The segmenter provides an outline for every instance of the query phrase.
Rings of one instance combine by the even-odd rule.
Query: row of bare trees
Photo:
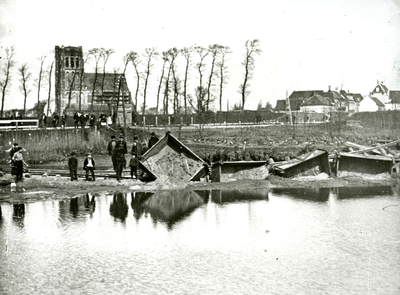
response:
[[[171,109],[173,114],[193,112],[200,114],[212,110],[214,102],[218,100],[218,108],[222,111],[222,104],[223,92],[228,82],[229,77],[227,63],[227,56],[233,52],[228,46],[214,44],[207,47],[197,46],[186,47],[181,49],[173,48],[166,51],[159,52],[154,48],[146,48],[143,54],[132,51],[123,56],[123,71],[117,75],[118,69],[114,68],[114,76],[125,76],[129,63],[133,65],[135,83],[136,87],[131,98],[135,113],[159,113],[168,114]],[[91,94],[90,110],[93,111],[93,106],[96,88],[98,84],[99,74],[102,70],[101,92],[103,92],[106,73],[106,67],[110,56],[116,51],[112,49],[94,48],[84,54],[79,67],[80,71],[74,71],[72,75],[68,77],[67,87],[68,95],[68,108],[71,102],[73,92],[77,89],[79,105],[81,110],[81,98],[85,65],[91,60],[94,66],[94,76]],[[261,53],[260,41],[256,39],[246,41],[242,64],[244,68],[243,81],[240,85],[238,91],[241,96],[241,107],[243,108],[250,92],[250,84],[255,68],[255,57]],[[5,48],[5,55],[0,65],[1,69],[0,84],[2,95],[0,117],[3,116],[5,98],[12,76],[12,69],[15,65],[15,47]],[[52,87],[51,78],[53,72],[54,60],[46,69],[45,62],[47,55],[42,55],[39,59],[39,72],[35,82],[37,89],[37,115],[40,115],[40,96],[43,87],[48,86],[47,106],[50,104]],[[25,113],[28,95],[31,91],[32,72],[27,63],[23,63],[17,70],[20,77],[20,90],[24,98],[23,108]],[[160,58],[162,62],[158,65],[159,75],[157,84],[156,101],[156,107],[147,109],[149,87],[152,82],[151,76],[155,74],[156,62]],[[189,94],[189,81],[193,81],[194,77],[191,77],[191,69],[194,69],[198,80],[194,89],[194,95]],[[118,90],[118,98],[123,88],[122,78],[114,84],[114,93]],[[138,105],[139,93],[143,98],[143,103],[138,111]],[[183,78],[179,73],[178,66],[182,66]],[[184,59],[179,62],[180,57]],[[117,108],[119,103],[117,98]]]
[[[5,48],[5,56],[0,56],[2,63],[0,64],[1,70],[0,82],[1,94],[1,102],[0,117],[3,117],[4,113],[4,109],[5,99],[9,89],[12,79],[13,68],[16,66],[15,57],[15,47],[13,46]],[[44,80],[45,80],[49,88],[48,91],[48,96],[47,103],[50,104],[51,90],[51,78],[53,70],[53,61],[47,70],[44,67],[44,63],[47,56],[43,54],[39,59],[39,70],[38,77],[34,81],[37,87],[37,98],[36,109],[37,115],[39,115],[41,103],[40,102],[40,95]],[[28,63],[24,63],[16,69],[19,76],[19,82],[20,84],[19,89],[23,95],[24,100],[23,105],[23,113],[25,115],[28,96],[32,90],[32,81],[33,77],[31,68],[28,65]]]

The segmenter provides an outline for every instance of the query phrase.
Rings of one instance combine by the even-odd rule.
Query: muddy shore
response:
[[[168,179],[158,179],[152,182],[143,182],[126,178],[117,183],[117,179],[109,178],[98,178],[93,182],[87,182],[83,179],[71,182],[69,177],[53,176],[42,177],[44,176],[34,175],[19,182],[13,187],[9,184],[0,187],[0,203],[22,203],[32,202],[40,200],[60,200],[67,199],[89,193],[94,195],[98,194],[112,194],[116,192],[151,191],[189,188],[187,189],[201,190],[222,189],[241,190],[253,188],[263,188],[267,189],[279,187],[306,187],[310,188],[333,187],[386,186],[390,186],[395,187],[396,192],[400,186],[400,179],[395,175],[386,174],[366,176],[354,175],[339,178],[331,177],[323,173],[319,175],[310,177],[300,177],[287,179],[271,175],[264,180],[243,179],[222,183],[190,182],[175,181]],[[2,177],[3,183],[14,180],[9,174]]]

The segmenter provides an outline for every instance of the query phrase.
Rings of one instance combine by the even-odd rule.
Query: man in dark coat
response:
[[[71,156],[68,160],[68,164],[70,172],[71,181],[76,180],[78,180],[77,175],[78,161],[76,157],[75,156],[75,152],[71,152]]]
[[[95,176],[94,172],[95,168],[95,163],[93,158],[92,157],[91,153],[88,153],[88,155],[86,159],[84,160],[84,164],[83,169],[86,170],[86,181],[89,181],[89,173],[90,173],[92,177],[92,181],[95,181]]]
[[[132,180],[133,178],[138,179],[139,161],[140,158],[142,154],[142,146],[140,142],[139,143],[138,138],[135,134],[134,139],[134,141],[132,146],[131,155],[130,168],[131,166],[131,176]]]
[[[151,134],[151,136],[148,142],[148,149],[150,149],[153,145],[157,143],[159,139],[153,131]]]
[[[126,147],[124,147],[123,143],[118,142],[115,148],[112,153],[112,160],[114,164],[114,169],[116,172],[117,181],[119,182],[121,181],[122,173],[122,172],[126,165],[125,155],[126,151]]]

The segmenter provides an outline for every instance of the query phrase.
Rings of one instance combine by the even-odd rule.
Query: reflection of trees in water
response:
[[[144,202],[151,197],[154,193],[150,192],[135,192],[131,193],[131,206],[133,210],[133,214],[134,218],[138,221],[143,215],[145,212],[143,205]]]
[[[113,200],[111,204],[110,205],[110,213],[114,218],[119,219],[124,222],[127,216],[128,212],[128,207],[126,198],[126,194],[121,193],[117,193],[113,195]]]
[[[170,191],[159,191],[157,192],[147,200],[143,204],[144,209],[149,212],[151,216],[156,222],[158,220],[166,222],[170,230],[174,224],[188,216],[197,208],[203,204],[204,204],[204,199],[199,196],[196,192],[189,190],[172,190]]]

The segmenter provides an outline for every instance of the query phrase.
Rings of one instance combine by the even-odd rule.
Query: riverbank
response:
[[[123,179],[119,183],[116,179],[110,178],[98,178],[93,182],[86,182],[83,178],[76,181],[70,181],[70,177],[52,176],[43,177],[45,176],[34,175],[29,178],[25,178],[22,182],[18,182],[15,187],[8,185],[0,187],[0,202],[13,203],[23,203],[32,202],[40,200],[62,200],[89,193],[93,195],[100,194],[112,194],[119,192],[127,193],[137,191],[153,191],[175,189],[182,189],[186,188],[196,190],[228,189],[233,190],[245,190],[251,188],[269,189],[278,187],[297,188],[346,187],[391,186],[395,188],[395,191],[399,191],[400,185],[400,178],[395,175],[384,174],[367,176],[365,175],[350,175],[339,178],[331,177],[323,173],[319,175],[310,177],[298,177],[290,179],[283,178],[271,175],[264,180],[255,180],[245,179],[222,183],[190,182],[189,183],[183,182],[172,181],[168,179],[158,179],[152,182],[143,182],[127,178]],[[8,180],[12,182],[11,176],[7,175],[2,178],[3,182]]]

